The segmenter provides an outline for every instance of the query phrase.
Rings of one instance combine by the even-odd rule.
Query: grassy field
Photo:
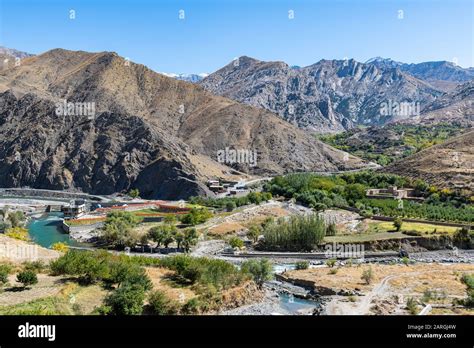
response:
[[[418,236],[403,233],[408,231],[415,232],[421,236],[425,236],[427,237],[446,234],[452,234],[458,229],[457,227],[443,226],[431,224],[416,223],[404,222],[400,231],[397,232],[394,227],[392,222],[381,222],[373,220],[367,220],[367,228],[364,232],[358,233],[351,233],[339,234],[335,236],[328,236],[324,238],[324,242],[338,242],[342,243],[361,242],[366,242],[378,240],[383,240],[407,238],[413,238]]]

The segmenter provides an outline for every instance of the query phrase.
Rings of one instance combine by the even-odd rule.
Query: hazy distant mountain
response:
[[[0,186],[28,186],[40,188],[78,189],[97,194],[105,194],[137,187],[144,197],[181,198],[205,192],[204,181],[208,178],[229,175],[234,169],[217,162],[217,151],[229,148],[257,151],[258,156],[257,166],[251,167],[245,163],[233,165],[237,170],[259,174],[275,174],[298,171],[331,171],[366,167],[365,162],[326,145],[267,111],[213,95],[198,86],[158,74],[142,65],[130,62],[111,52],[92,53],[55,49],[29,59],[19,66],[0,71],[0,111]],[[95,116],[90,118],[75,114],[58,116],[55,111],[65,101],[77,103],[95,103]]]
[[[343,131],[358,125],[382,125],[391,121],[410,116],[395,112],[382,113],[383,105],[395,105],[402,102],[415,103],[421,108],[443,93],[429,84],[406,73],[395,67],[379,67],[375,64],[365,64],[351,60],[323,60],[310,66],[293,69],[283,62],[266,62],[243,56],[205,78],[200,84],[209,91],[238,101],[274,112],[284,119],[302,128],[323,132]]]
[[[15,49],[5,48],[7,47],[0,46],[0,55],[11,56],[9,57],[19,58],[23,59],[29,57],[34,55],[25,52],[19,51]]]
[[[194,83],[197,83],[209,75],[207,73],[195,74],[181,74],[167,73],[161,72],[161,74],[163,74],[166,76],[171,77],[176,79]]]

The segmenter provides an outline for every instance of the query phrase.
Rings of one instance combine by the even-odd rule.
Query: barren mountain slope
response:
[[[459,136],[451,139],[442,144],[431,147],[418,153],[384,168],[383,171],[407,176],[415,179],[420,177],[430,183],[439,187],[462,188],[474,193],[474,130]]]

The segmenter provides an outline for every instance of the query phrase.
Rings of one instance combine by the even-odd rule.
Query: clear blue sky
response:
[[[473,0],[238,0],[60,0],[0,0],[0,45],[37,54],[58,47],[75,50],[95,51],[113,51],[136,62],[144,64],[157,71],[181,73],[212,72],[230,62],[234,57],[246,55],[263,60],[282,60],[292,65],[306,66],[323,59],[342,59],[346,57],[364,61],[375,56],[389,57],[402,62],[414,62],[457,59],[459,66],[474,66],[473,28],[474,18]],[[68,19],[71,8],[77,13],[74,20]],[[185,20],[179,19],[179,10],[185,10]],[[288,10],[294,10],[294,19],[288,19]],[[398,10],[403,10],[403,19],[398,19]]]

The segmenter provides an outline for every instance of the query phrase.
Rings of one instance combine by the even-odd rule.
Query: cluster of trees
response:
[[[433,204],[424,202],[422,203],[410,201],[404,201],[401,205],[397,200],[379,199],[363,199],[355,206],[363,211],[368,212],[369,215],[381,215],[395,217],[415,218],[439,221],[470,222],[474,222],[474,206],[467,204],[457,208],[448,204]]]
[[[100,237],[105,244],[122,249],[126,247],[133,247],[142,240],[140,234],[134,229],[143,219],[130,212],[120,211],[113,211],[108,214],[105,222]]]
[[[199,196],[190,198],[188,203],[211,207],[218,209],[226,209],[227,211],[231,211],[237,207],[243,206],[251,204],[259,204],[267,201],[272,198],[272,194],[269,192],[251,192],[245,196],[239,197],[212,198],[208,198]]]
[[[187,252],[189,252],[190,248],[196,244],[198,240],[199,235],[195,228],[190,228],[183,230],[179,230],[173,225],[169,224],[165,224],[154,227],[150,229],[147,235],[147,239],[150,239],[157,243],[157,247],[164,245],[167,249],[170,243],[176,242],[178,249],[183,248]]]
[[[76,277],[81,283],[90,284],[101,281],[109,287],[115,289],[104,299],[104,304],[99,310],[100,314],[128,315],[141,314],[143,309],[143,303],[146,297],[146,291],[151,290],[152,284],[144,269],[140,266],[133,262],[133,258],[128,258],[124,256],[113,255],[105,251],[99,251],[95,252],[71,250],[64,255],[50,264],[51,271],[55,275],[66,275]]]
[[[310,251],[316,247],[323,239],[326,234],[326,226],[323,220],[317,215],[311,215],[309,216],[293,216],[288,219],[281,218],[276,221],[266,224],[263,230],[263,234],[264,238],[260,241],[257,247],[260,249],[269,250],[294,251]]]
[[[25,290],[28,286],[36,284],[38,281],[37,275],[35,269],[27,266],[25,266],[24,269],[17,273],[16,281],[22,284]],[[9,275],[13,272],[13,267],[9,264],[0,264],[0,287],[4,286],[8,283],[8,279]]]
[[[181,222],[185,224],[194,226],[203,223],[212,217],[212,213],[206,208],[192,208],[190,211],[181,218]]]
[[[336,176],[324,176],[307,173],[301,173],[275,177],[272,181],[266,184],[264,189],[275,195],[283,196],[288,199],[294,199],[302,204],[318,210],[322,210],[332,207],[354,207],[360,210],[362,214],[367,217],[374,215],[398,216],[427,219],[432,220],[472,222],[474,218],[474,209],[468,197],[447,189],[439,190],[435,187],[427,185],[424,181],[420,180],[411,181],[406,178],[395,175],[367,171],[363,172],[341,174]],[[427,199],[424,203],[420,203],[409,201],[403,201],[401,208],[399,201],[386,199],[367,199],[366,190],[370,188],[386,188],[390,186],[405,187],[413,187],[418,195]]]

